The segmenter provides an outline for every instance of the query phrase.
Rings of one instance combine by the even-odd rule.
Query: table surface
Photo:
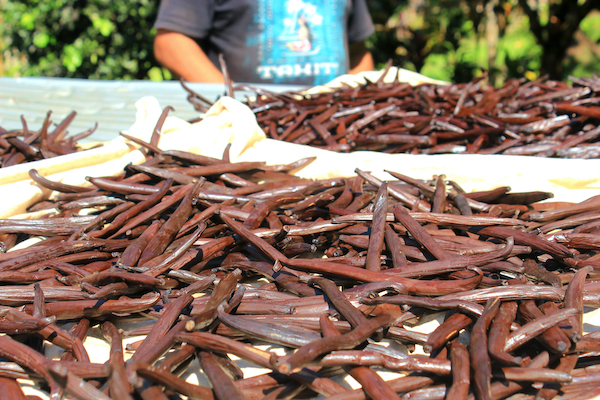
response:
[[[73,110],[77,111],[77,116],[69,128],[71,135],[90,129],[97,121],[99,126],[95,134],[90,138],[94,141],[107,141],[116,137],[120,131],[129,129],[135,120],[135,102],[145,96],[153,96],[157,98],[161,107],[172,106],[176,110],[170,114],[186,120],[196,118],[199,114],[187,100],[187,93],[177,81],[162,82],[140,81],[100,81],[58,78],[12,78],[0,77],[0,127],[9,130],[22,129],[21,114],[25,117],[29,126],[33,130],[39,129],[48,111],[52,110],[52,120],[58,123]],[[190,84],[191,88],[211,100],[215,100],[224,94],[224,86],[219,84]],[[599,328],[600,310],[588,311],[585,322],[586,330],[591,331]],[[261,88],[277,92],[299,90],[299,87],[275,85],[262,85]],[[106,358],[106,342],[103,349],[94,350],[90,339],[89,350],[93,358]],[[34,387],[30,387],[28,394],[44,395]],[[235,98],[244,99],[243,93]],[[429,327],[421,331],[430,331]]]
[[[122,81],[35,77],[0,77],[0,127],[9,130],[22,129],[21,115],[24,116],[30,129],[36,130],[41,127],[48,111],[52,111],[52,120],[57,124],[74,110],[78,113],[69,128],[69,134],[73,135],[87,130],[98,123],[98,128],[89,140],[96,142],[110,140],[118,136],[119,132],[128,129],[135,121],[135,102],[145,96],[153,96],[157,98],[161,107],[171,106],[176,110],[169,114],[185,120],[197,118],[199,114],[187,99],[187,93],[178,81],[155,82],[151,81]],[[221,84],[209,84],[189,83],[189,87],[212,102],[225,94],[225,87]],[[300,90],[299,86],[275,85],[255,85],[260,88],[276,92]],[[242,101],[249,92],[236,92],[236,98]]]

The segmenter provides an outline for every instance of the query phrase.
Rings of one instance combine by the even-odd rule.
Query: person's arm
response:
[[[171,71],[185,80],[193,82],[224,83],[224,77],[218,68],[213,64],[194,39],[179,33],[163,29],[158,29],[157,34],[154,40],[154,54],[156,58],[160,63]]]
[[[350,67],[349,74],[355,74],[361,72],[368,71],[372,71],[374,68],[374,64],[373,59],[371,53],[367,49],[363,40],[362,42],[349,43],[349,49]]]

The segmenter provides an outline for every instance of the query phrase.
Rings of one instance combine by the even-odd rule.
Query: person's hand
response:
[[[224,83],[224,78],[220,70],[216,68],[197,43],[191,38],[179,33],[162,29],[159,29],[154,40],[154,52],[156,59],[173,73],[186,81],[212,83]]]
[[[374,68],[374,64],[373,59],[371,53],[367,49],[364,42],[357,42],[349,44],[349,49],[350,67],[349,74],[355,74],[361,72],[368,71],[372,71]]]

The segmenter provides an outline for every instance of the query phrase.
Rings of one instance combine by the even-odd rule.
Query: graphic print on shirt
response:
[[[346,52],[345,25],[347,0],[288,0],[284,1],[268,0],[259,0],[255,20],[258,25],[258,38],[249,36],[247,40],[248,46],[258,46],[256,73],[261,81],[270,81],[274,83],[296,81],[310,81],[317,85],[325,83],[346,72],[348,64]]]

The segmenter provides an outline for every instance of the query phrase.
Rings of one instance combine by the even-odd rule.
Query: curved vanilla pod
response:
[[[564,293],[561,289],[553,287],[534,285],[509,285],[507,286],[501,286],[485,288],[474,290],[454,293],[445,295],[438,298],[440,300],[463,300],[475,302],[483,302],[489,299],[495,298],[499,298],[503,301],[532,300],[549,300],[559,302],[563,300]]]
[[[140,194],[143,195],[150,195],[160,191],[160,188],[152,185],[123,181],[117,181],[105,178],[87,177],[86,179],[93,184],[100,190],[117,193],[124,195]]]
[[[246,398],[240,389],[235,384],[231,378],[223,369],[212,353],[205,351],[197,351],[198,358],[203,371],[207,376],[212,385],[216,398],[220,399],[235,400],[244,400]]]
[[[410,356],[396,357],[382,353],[378,350],[369,350],[371,344],[363,350],[339,350],[333,351],[319,359],[314,361],[314,363],[324,367],[342,366],[349,365],[372,366],[378,366],[393,371],[416,371],[433,373],[439,375],[451,375],[451,366],[449,361],[440,359],[420,356]]]
[[[50,387],[52,396],[51,400],[57,400],[63,396],[59,394],[62,392],[60,385],[48,369],[48,363],[50,362],[47,358],[30,347],[17,341],[6,335],[0,335],[0,355],[4,358],[11,360],[24,367],[36,373],[44,378]]]
[[[321,277],[312,277],[307,279],[310,285],[316,285],[322,290],[338,312],[349,322],[352,328],[356,328],[363,324],[368,323],[368,318],[346,298],[346,295],[338,289],[337,285],[331,280]]]
[[[549,350],[555,353],[563,353],[567,351],[571,344],[568,337],[558,326],[558,320],[556,323],[548,327],[535,338]],[[524,300],[518,307],[520,316],[523,321],[527,323],[533,323],[538,319],[544,317],[544,313],[539,309],[533,300]]]
[[[493,373],[494,377],[510,381],[524,381],[548,383],[567,383],[572,381],[572,377],[571,374],[547,368],[532,368],[510,367],[503,367],[498,371]]]
[[[583,335],[583,303],[584,287],[587,275],[594,271],[594,267],[588,266],[578,270],[571,279],[567,287],[565,294],[564,307],[567,308],[571,307],[576,309],[578,312],[577,316],[569,318],[574,331],[581,336]]]
[[[222,303],[217,309],[217,316],[222,323],[245,334],[250,337],[289,347],[301,347],[315,341],[320,339],[320,335],[312,330],[299,327],[295,325],[287,324],[287,325],[256,321],[225,313]]]
[[[246,241],[257,247],[259,249],[272,260],[284,263],[290,260],[280,252],[264,240],[256,235],[247,228],[222,212],[218,213],[222,220],[227,224],[229,228]]]
[[[296,195],[280,195],[265,200],[258,204],[250,214],[243,224],[246,228],[250,229],[254,229],[258,228],[269,213],[270,212],[280,206],[280,205],[297,201],[304,199],[304,196]]]
[[[376,271],[381,271],[381,262],[380,257],[383,249],[388,203],[388,185],[384,181],[378,189],[377,194],[374,200],[373,217],[369,239],[369,243],[367,251],[365,267],[367,270]]]
[[[448,317],[430,334],[424,347],[424,351],[430,353],[436,352],[443,348],[451,339],[458,335],[461,330],[472,324],[475,318],[459,312],[457,312],[452,314]]]
[[[133,202],[128,201],[123,203],[119,204],[115,207],[106,211],[95,217],[92,221],[76,230],[71,236],[68,240],[77,240],[82,238],[89,231],[105,223],[106,221],[111,220],[115,217],[118,218],[129,210],[135,206]]]
[[[234,340],[222,336],[198,331],[187,333],[178,333],[175,337],[175,341],[188,343],[200,348],[208,350],[226,353],[233,354],[245,360],[264,368],[271,368],[270,360],[274,353],[256,348],[254,346]],[[303,384],[320,394],[327,396],[349,392],[346,388],[323,376],[315,372],[305,368],[300,371],[289,375],[290,378]]]
[[[416,263],[411,263],[398,270],[394,269],[389,269],[382,272],[401,277],[415,277],[433,275],[450,272],[463,270],[469,267],[478,267],[489,263],[503,260],[509,257],[513,249],[513,242],[512,237],[508,237],[505,245],[498,250],[481,254],[461,256],[455,256],[445,259]]]
[[[556,242],[552,242],[541,236],[526,232],[521,231],[507,227],[501,226],[489,226],[478,230],[477,234],[505,239],[511,236],[514,238],[515,243],[525,245],[549,254],[559,259],[572,258],[573,255],[566,246]]]
[[[323,261],[316,259],[289,259],[284,263],[293,268],[308,272],[319,273],[358,280],[364,282],[370,282],[389,281],[401,283],[407,288],[410,293],[429,295],[445,295],[458,292],[470,290],[478,286],[482,279],[483,274],[479,268],[475,267],[471,269],[474,274],[471,278],[467,278],[460,280],[443,280],[435,281],[431,280],[427,281],[396,276],[390,273],[370,271],[360,268],[350,266],[345,264]]]
[[[530,213],[529,218],[530,220],[538,222],[545,222],[552,221],[578,214],[587,212],[597,210],[600,205],[600,196],[594,196],[583,202],[569,206],[547,211]]]
[[[31,179],[43,187],[52,190],[65,193],[78,193],[93,192],[93,188],[70,185],[64,183],[52,181],[44,177],[35,169],[29,169],[29,175]]]
[[[273,368],[279,372],[285,374],[289,374],[311,361],[318,356],[334,350],[351,349],[363,342],[371,335],[379,329],[389,325],[393,318],[389,315],[385,314],[370,320],[366,323],[343,335],[335,337],[329,337],[312,341],[302,346],[292,355],[283,357],[273,356],[271,362]]]
[[[143,274],[157,277],[165,272],[179,259],[187,252],[204,231],[208,225],[204,222],[200,222],[196,230],[186,238],[186,240],[172,252],[167,255],[168,256],[157,263],[153,265],[155,259],[151,259],[141,266],[141,268],[149,268],[143,272]]]
[[[177,233],[192,213],[192,202],[197,196],[204,182],[204,178],[200,178],[194,185],[181,202],[177,209],[173,212],[169,218],[161,227],[154,237],[150,241],[142,253],[139,260],[140,265],[162,253],[168,246],[175,237]]]
[[[158,367],[153,366],[141,361],[132,361],[130,368],[133,372],[140,377],[157,384],[163,385],[184,395],[192,399],[215,400],[214,394],[210,388],[204,386],[188,383],[183,379],[173,374]],[[143,398],[143,392],[146,392],[147,397],[155,399],[162,394],[166,400],[162,390],[152,391],[152,387],[146,388],[135,388],[142,393],[140,394]]]
[[[75,217],[56,218],[22,219],[0,219],[0,234],[9,233],[20,233],[33,235],[50,236],[61,236],[70,234],[80,229],[96,217],[91,216],[73,216]]]
[[[524,325],[520,328],[512,333],[508,338],[504,349],[507,353],[513,350],[542,333],[562,320],[566,319],[578,313],[578,310],[574,308],[568,308],[556,312],[550,313],[542,317],[536,319]]]
[[[366,366],[348,366],[345,369],[351,376],[359,382],[367,395],[374,400],[398,399],[398,396],[394,390],[373,370]],[[333,323],[326,314],[322,314],[319,319],[323,334],[323,337],[336,337],[341,335]]]
[[[491,391],[494,399],[498,399],[505,398],[523,389],[525,387],[530,385],[528,384],[517,382],[500,380],[502,381],[496,381],[491,384]],[[549,362],[549,352],[543,351],[534,358],[524,368],[543,368],[547,366]],[[475,396],[472,394],[468,396],[468,400],[475,400]]]
[[[160,220],[154,220],[150,226],[137,238],[130,243],[122,253],[117,263],[117,266],[124,268],[137,266],[136,265],[143,250],[158,231],[161,225]]]
[[[163,338],[172,327],[179,317],[184,309],[192,302],[193,298],[190,294],[182,294],[181,296],[167,306],[160,318],[154,324],[151,330],[132,357],[135,360],[142,356],[147,350],[155,346],[158,341]]]
[[[109,239],[115,238],[141,225],[145,222],[156,218],[163,212],[178,202],[187,195],[194,185],[190,184],[179,188],[176,192],[169,196],[165,196],[161,201],[162,196],[157,198],[155,205],[149,204],[150,208],[149,208],[137,215],[127,217],[131,219],[125,221],[123,226],[119,228],[119,230],[110,236]],[[145,200],[139,204],[152,200],[152,195]]]
[[[561,331],[565,333],[568,338],[574,343],[576,343],[582,339],[581,335],[574,330],[572,323],[568,320],[563,320],[557,324]],[[540,304],[538,308],[545,314],[552,312],[558,311],[562,305],[554,302],[545,302]]]
[[[558,366],[554,370],[558,372],[569,373],[573,370],[579,358],[579,354],[575,353],[576,354],[571,354],[561,357]],[[536,395],[536,399],[540,399],[549,400],[554,398],[559,392],[561,385],[556,383],[545,383],[542,389],[539,390]]]
[[[429,207],[421,204],[418,197],[395,188],[388,185],[388,193],[393,197],[398,200],[404,205],[408,207],[413,207],[413,205],[418,204],[417,207],[419,211],[429,211]],[[381,186],[383,182],[379,179],[369,173],[356,168],[355,171],[360,177],[377,187]]]
[[[202,312],[189,320],[185,325],[185,330],[190,331],[198,330],[211,325],[217,316],[217,308],[224,301],[228,301],[232,295],[241,277],[242,273],[240,269],[236,269],[230,273],[219,281],[212,293]]]
[[[14,258],[1,262],[0,263],[0,272],[6,271],[17,270],[30,265],[41,261],[45,261],[65,255],[82,252],[102,247],[105,243],[97,241],[78,240],[80,241],[70,241],[42,247],[37,247],[35,252],[30,251]]]
[[[463,400],[467,399],[470,386],[470,360],[469,351],[466,346],[461,343],[457,340],[453,340],[450,345],[450,353],[452,372],[452,384],[446,393],[446,398],[449,399]]]
[[[470,358],[473,375],[474,390],[479,400],[492,400],[491,385],[491,365],[488,350],[487,331],[491,322],[496,315],[500,306],[500,302],[498,298],[486,301],[485,309],[482,315],[476,322],[471,331],[471,335],[469,347]]]
[[[386,304],[407,305],[435,310],[456,310],[463,313],[468,314],[477,318],[482,315],[484,311],[484,307],[474,302],[450,300],[441,300],[433,298],[428,298],[406,295],[395,295],[391,296],[385,296],[373,298],[361,298],[360,303],[369,305],[378,304]]]
[[[12,321],[4,319],[0,320],[0,332],[9,335],[13,335],[33,333],[38,331],[43,328],[56,321],[56,317],[48,317],[50,318],[38,319],[27,319]]]
[[[133,313],[143,311],[155,305],[160,299],[160,294],[154,293],[146,297],[133,299],[129,298],[114,300],[96,301],[98,300],[80,300],[52,302],[46,304],[46,311],[48,315],[55,316],[59,320],[79,318],[91,318],[113,313]],[[32,310],[31,305],[27,305],[23,308],[26,312]]]
[[[150,144],[153,146],[158,146],[160,138],[160,133],[161,131],[168,114],[171,111],[175,111],[173,107],[170,106],[166,106],[162,111],[160,117],[159,117],[155,126],[151,137]]]
[[[108,382],[110,397],[126,400],[132,400],[132,390],[131,386],[127,380],[125,370],[125,365],[123,357],[123,350],[122,339],[116,327],[109,321],[105,321],[101,326],[103,335],[110,345],[109,360],[108,362],[110,367],[110,377]]]
[[[488,349],[491,357],[497,362],[505,366],[521,366],[523,361],[521,357],[516,357],[504,351],[506,340],[510,332],[510,326],[515,320],[518,307],[517,303],[513,301],[509,301],[501,304],[497,314],[493,319],[488,337]]]
[[[438,260],[443,260],[451,258],[452,256],[446,252],[424,228],[411,217],[407,210],[400,206],[396,206],[393,212],[396,219],[407,229],[410,234]]]
[[[408,263],[406,256],[403,250],[404,244],[400,240],[396,233],[389,224],[386,224],[385,229],[385,236],[384,234],[386,249],[387,247],[387,253],[391,255],[392,259],[392,267],[397,269],[406,266]]]
[[[94,237],[101,237],[106,235],[110,235],[109,238],[115,238],[128,230],[124,229],[124,225],[127,225],[131,223],[131,219],[138,217],[145,211],[151,208],[161,201],[169,189],[171,188],[173,181],[172,179],[167,179],[159,186],[155,192],[151,194],[147,199],[140,202],[119,215],[106,227],[98,231],[94,231],[91,235]]]
[[[352,288],[346,289],[343,291],[346,296],[353,297],[368,297],[384,290],[392,292],[396,294],[407,294],[408,292],[407,288],[403,284],[395,282],[383,281],[381,282],[375,282],[358,285]]]

